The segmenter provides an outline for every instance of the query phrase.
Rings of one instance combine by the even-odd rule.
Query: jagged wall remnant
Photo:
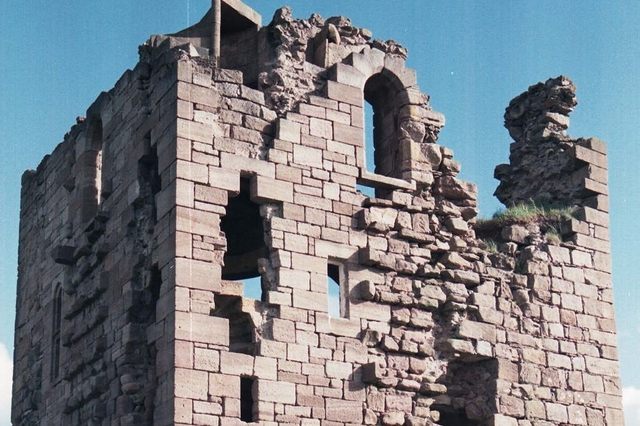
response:
[[[602,186],[607,184],[607,168],[604,144],[596,139],[573,139],[565,133],[569,126],[569,115],[578,103],[575,96],[576,87],[567,77],[561,76],[535,85],[511,101],[505,112],[505,126],[515,141],[511,146],[510,163],[498,166],[495,171],[495,177],[501,182],[495,193],[500,201],[509,206],[525,202],[537,202],[550,205],[593,204],[598,194],[606,195],[606,190]]]
[[[196,25],[173,35],[153,36],[140,50],[140,63],[98,99],[38,168],[23,175],[12,424],[17,425],[237,425],[254,422],[269,425],[501,426],[562,425],[612,426],[623,424],[609,251],[605,146],[595,139],[573,140],[564,134],[575,100],[573,84],[563,76],[535,86],[512,102],[504,118],[513,138],[510,165],[498,167],[499,198],[508,205],[533,200],[574,207],[574,215],[552,223],[544,217],[478,226],[476,185],[458,179],[460,167],[450,150],[435,143],[445,118],[430,107],[428,96],[419,92],[415,72],[405,67],[406,50],[394,42],[378,41],[344,17],[293,19],[289,8],[277,10],[272,23],[263,28],[257,14],[237,0],[222,0],[220,67],[210,59],[212,12]],[[367,170],[365,149],[374,150],[375,170]],[[364,196],[357,184],[375,187],[376,197]],[[364,119],[365,101],[371,104],[375,117]],[[365,141],[365,127],[373,126],[373,141]]]
[[[268,104],[281,115],[293,109],[297,103],[310,94],[318,94],[324,85],[323,71],[346,58],[352,53],[360,53],[363,48],[374,48],[383,52],[393,54],[405,59],[408,51],[393,41],[371,40],[372,34],[368,29],[354,27],[349,18],[340,16],[325,19],[315,13],[307,20],[293,18],[291,8],[284,7],[275,12],[273,19],[267,28],[267,39],[271,49],[271,61],[265,64],[267,69],[259,75],[259,85],[265,93]]]

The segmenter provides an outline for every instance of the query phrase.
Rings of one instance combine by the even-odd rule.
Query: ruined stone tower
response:
[[[38,168],[23,175],[12,424],[17,425],[239,425],[252,422],[268,425],[331,426],[354,425],[533,426],[619,426],[623,424],[610,270],[605,145],[596,139],[572,139],[565,134],[576,88],[564,76],[533,86],[510,104],[504,119],[512,137],[511,164],[497,167],[498,197],[509,206],[524,203],[571,208],[571,217],[540,213],[533,218],[477,223],[476,187],[457,178],[460,167],[450,150],[435,143],[445,117],[431,109],[428,97],[417,88],[415,72],[405,67],[406,50],[394,42],[381,42],[343,17],[293,19],[288,7],[277,11],[271,24],[262,28],[259,15],[237,0],[214,0],[212,10],[197,24],[174,35],[154,36],[140,48],[140,62],[97,100]],[[366,150],[374,150],[375,169],[367,168]],[[375,188],[375,197],[363,195],[359,185]],[[364,117],[366,102],[374,109],[373,117]],[[374,140],[364,139],[370,121]]]

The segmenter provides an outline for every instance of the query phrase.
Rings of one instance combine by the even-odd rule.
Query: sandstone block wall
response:
[[[236,69],[214,68],[206,38],[209,15],[195,29],[172,36],[155,36],[141,48],[141,62],[107,93],[103,93],[52,154],[23,176],[13,412],[14,425],[237,425],[253,422],[268,425],[565,425],[610,426],[623,424],[610,271],[605,147],[599,140],[572,140],[564,134],[574,88],[565,77],[529,89],[507,111],[507,126],[514,139],[511,165],[498,167],[499,197],[507,203],[533,200],[577,206],[574,216],[556,224],[544,220],[477,226],[476,185],[457,179],[460,167],[450,150],[435,143],[444,120],[417,87],[415,73],[404,66],[406,51],[395,43],[372,40],[369,30],[356,28],[345,17],[294,19],[287,8],[277,11],[272,24],[262,28],[250,19],[222,38],[242,45],[223,47],[222,52],[249,52],[220,62]],[[375,148],[376,170],[367,170],[364,150]],[[376,197],[362,195],[357,184],[375,187]],[[375,117],[364,119],[364,102],[372,104]],[[374,141],[365,141],[365,126],[374,126]],[[244,295],[261,294],[258,301]]]

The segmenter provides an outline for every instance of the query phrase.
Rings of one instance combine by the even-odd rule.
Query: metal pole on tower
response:
[[[212,52],[216,67],[220,66],[221,37],[221,4],[222,0],[212,0],[213,24],[211,40],[212,40]]]

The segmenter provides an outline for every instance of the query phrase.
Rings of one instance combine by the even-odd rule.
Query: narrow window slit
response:
[[[139,203],[141,206],[151,210],[152,223],[157,223],[157,208],[155,200],[155,196],[161,191],[161,178],[159,174],[157,150],[155,146],[151,146],[149,133],[143,140],[146,153],[138,161],[138,180],[140,185],[141,191]]]
[[[58,284],[54,292],[53,310],[52,317],[52,352],[51,375],[53,379],[57,379],[59,375],[60,365],[61,330],[62,314],[62,287]]]
[[[88,127],[87,132],[87,142],[85,150],[81,152],[78,162],[81,166],[79,177],[76,186],[80,192],[81,204],[80,213],[81,223],[85,224],[94,219],[100,208],[102,201],[103,175],[103,129],[101,119],[95,118]]]
[[[365,99],[363,112],[364,116],[365,134],[364,142],[365,158],[366,170],[373,172],[375,169],[374,153],[375,149],[374,144],[374,114],[373,105]],[[375,187],[359,182],[356,187],[364,195],[371,198],[375,197]]]
[[[151,311],[150,320],[154,322],[158,321],[157,314],[157,304],[160,298],[161,293],[162,279],[160,270],[156,264],[152,268],[150,272],[150,277],[149,290],[151,294]]]
[[[256,383],[255,379],[250,377],[240,377],[240,420],[244,422],[257,422],[257,411],[255,406],[254,391],[255,383]]]
[[[346,301],[343,289],[344,285],[343,280],[344,282],[343,266],[336,263],[328,263],[327,268],[327,286],[328,308],[329,317],[337,318],[346,317]]]
[[[95,125],[91,139],[91,149],[95,154],[95,177],[96,199],[97,205],[100,205],[102,200],[103,174],[103,131],[102,122],[98,121]]]

